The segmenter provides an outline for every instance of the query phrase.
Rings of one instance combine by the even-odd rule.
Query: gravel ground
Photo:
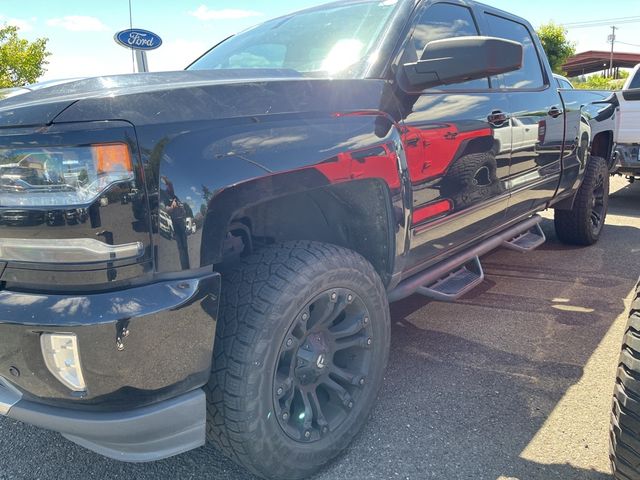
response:
[[[549,215],[543,225],[549,239],[546,245],[527,255],[501,249],[483,258],[488,278],[483,285],[456,304],[443,304],[415,296],[392,306],[392,354],[383,389],[368,424],[348,450],[314,479],[489,479],[494,480],[531,479],[594,480],[609,479],[607,436],[609,410],[619,346],[632,289],[640,271],[636,258],[640,248],[640,187],[615,178],[608,225],[599,244],[587,249],[562,246],[555,237]],[[72,444],[60,436],[0,418],[0,479],[210,479],[243,480],[253,478],[208,446],[169,460],[143,465],[124,464],[105,459]]]

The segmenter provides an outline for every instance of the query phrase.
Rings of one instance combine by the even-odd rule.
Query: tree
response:
[[[552,22],[541,26],[538,30],[538,34],[553,71],[562,75],[562,66],[568,58],[575,54],[575,44],[567,39],[567,30],[563,27]]]
[[[23,39],[18,36],[18,28],[14,26],[0,25],[0,88],[6,88],[20,86],[36,82],[45,72],[46,59],[50,54],[46,47],[48,39],[44,38],[39,38],[32,42]]]

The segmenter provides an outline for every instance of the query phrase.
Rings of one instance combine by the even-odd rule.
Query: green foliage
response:
[[[0,88],[5,88],[21,86],[36,82],[38,78],[42,76],[45,71],[44,67],[48,63],[46,59],[50,54],[46,47],[47,42],[47,38],[39,38],[32,42],[22,39],[18,35],[18,28],[14,26],[0,26]]]
[[[559,74],[563,74],[562,66],[568,58],[575,54],[575,44],[567,39],[567,31],[563,27],[552,22],[540,26],[537,32],[550,63],[553,71]]]
[[[614,79],[597,75],[593,75],[583,79],[573,79],[572,82],[577,89],[596,90],[617,90],[621,89],[624,83],[625,79]]]

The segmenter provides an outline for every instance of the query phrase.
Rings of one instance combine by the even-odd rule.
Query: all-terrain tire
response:
[[[610,455],[614,476],[618,480],[640,480],[640,287],[636,292],[636,296],[632,305],[629,319],[623,342],[614,392],[610,432]]]
[[[587,165],[584,180],[577,193],[572,210],[564,210],[556,209],[554,213],[555,230],[559,239],[564,243],[574,245],[589,246],[594,244],[598,241],[604,226],[608,207],[609,185],[609,175],[607,163],[604,158],[592,156]]]
[[[307,241],[297,241],[266,247],[250,255],[224,272],[219,322],[217,326],[212,375],[207,387],[208,405],[208,438],[217,447],[238,463],[260,477],[271,479],[299,479],[308,477],[341,452],[351,441],[366,421],[381,385],[388,357],[390,334],[390,314],[384,286],[371,264],[357,253],[337,246]],[[343,419],[334,429],[311,421],[301,431],[301,438],[295,438],[296,428],[306,420],[300,411],[283,414],[276,396],[283,393],[279,385],[282,363],[288,354],[286,350],[293,340],[301,342],[296,354],[307,355],[307,344],[297,338],[302,320],[335,308],[328,302],[334,301],[343,305],[356,300],[366,314],[339,334],[358,346],[358,350],[346,350],[351,357],[340,356],[341,368],[349,358],[367,358],[366,362],[358,360],[359,364],[368,366],[368,374],[353,378],[351,385],[338,382],[344,391],[344,405],[340,404],[333,411],[336,419]],[[327,355],[309,362],[316,373],[332,362],[338,364],[338,357]],[[320,392],[327,403],[335,398],[320,387]],[[342,312],[329,328],[351,315]],[[306,412],[316,420],[320,418],[315,408]],[[292,364],[296,373],[304,360]]]

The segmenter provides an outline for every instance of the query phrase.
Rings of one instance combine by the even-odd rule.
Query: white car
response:
[[[615,136],[616,152],[616,165],[613,173],[625,175],[633,182],[636,178],[640,178],[640,160],[639,156],[640,148],[640,63],[632,71],[624,84],[623,89],[617,96],[620,104],[616,122]]]

